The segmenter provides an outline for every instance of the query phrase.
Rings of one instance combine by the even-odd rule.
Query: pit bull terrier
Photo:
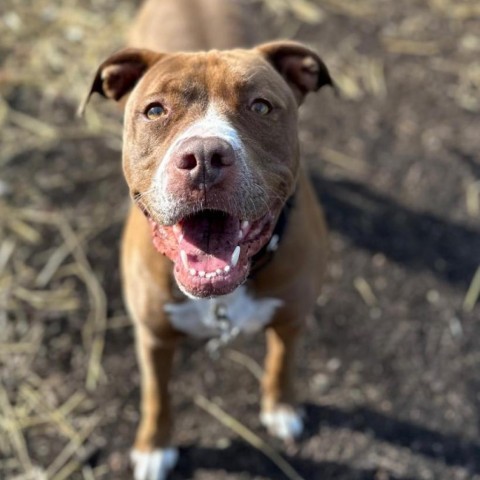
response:
[[[141,420],[132,454],[135,480],[163,480],[174,466],[178,455],[170,443],[172,424],[168,388],[175,348],[186,334],[223,343],[239,334],[266,331],[267,351],[262,388],[261,421],[272,434],[284,439],[295,438],[303,431],[302,419],[296,407],[292,371],[296,339],[319,294],[326,263],[327,237],[323,214],[299,156],[297,110],[307,94],[333,83],[326,67],[314,50],[293,41],[276,41],[248,49],[231,49],[248,43],[241,10],[235,2],[223,0],[147,0],[140,11],[130,37],[130,47],[111,56],[100,65],[84,105],[93,92],[119,102],[124,108],[123,170],[133,200],[122,239],[121,267],[125,300],[135,326],[138,357],[141,371]]]

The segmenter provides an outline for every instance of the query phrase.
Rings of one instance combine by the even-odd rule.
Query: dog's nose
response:
[[[222,181],[225,177],[229,169],[235,162],[235,153],[230,143],[223,139],[218,137],[190,137],[182,142],[175,155],[174,160],[176,168],[189,177],[189,178],[195,186],[204,186],[204,188],[208,188]]]

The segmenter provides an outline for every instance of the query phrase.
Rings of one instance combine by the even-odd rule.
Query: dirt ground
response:
[[[175,441],[181,448],[181,459],[172,479],[288,479],[262,452],[204,410],[193,400],[201,394],[276,448],[304,480],[480,480],[480,308],[477,302],[480,286],[480,4],[475,0],[267,0],[255,4],[260,16],[269,22],[269,36],[305,40],[321,53],[340,87],[340,97],[326,90],[307,100],[301,115],[302,147],[331,226],[332,256],[328,280],[314,318],[309,320],[298,360],[298,394],[306,406],[307,432],[295,445],[281,445],[267,436],[258,422],[258,376],[264,348],[263,338],[246,339],[226,349],[218,359],[211,359],[201,344],[189,342],[178,356],[172,390],[177,421]],[[116,109],[97,98],[82,121],[73,115],[97,63],[119,46],[136,5],[126,0],[1,1],[0,13],[0,479],[129,479],[128,454],[138,420],[139,381],[131,330],[123,308],[118,277],[117,257],[123,217],[128,203],[120,166],[121,120]]]

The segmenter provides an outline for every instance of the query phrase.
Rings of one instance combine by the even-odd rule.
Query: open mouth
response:
[[[268,213],[254,221],[243,220],[223,211],[207,209],[184,217],[173,226],[162,226],[149,217],[154,244],[158,251],[168,256],[175,263],[174,272],[179,286],[188,294],[198,297],[208,297],[228,294],[247,279],[250,268],[250,259],[269,241],[273,228],[273,217]]]

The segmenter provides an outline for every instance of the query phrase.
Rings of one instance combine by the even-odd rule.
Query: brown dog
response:
[[[297,110],[307,93],[332,83],[327,69],[316,53],[301,44],[285,41],[264,44],[250,50],[202,51],[175,53],[171,51],[235,47],[248,41],[236,5],[224,0],[149,0],[144,4],[131,36],[132,47],[113,55],[99,67],[89,95],[94,92],[125,104],[123,168],[133,201],[125,229],[122,246],[122,271],[126,303],[136,327],[137,346],[142,378],[142,415],[132,456],[137,480],[164,479],[178,457],[170,444],[172,421],[169,405],[168,386],[175,347],[184,334],[225,342],[240,333],[266,329],[268,348],[263,385],[261,420],[271,433],[284,439],[301,434],[302,420],[296,409],[291,377],[295,342],[305,318],[312,310],[321,286],[326,261],[326,230],[323,215],[299,157]]]

